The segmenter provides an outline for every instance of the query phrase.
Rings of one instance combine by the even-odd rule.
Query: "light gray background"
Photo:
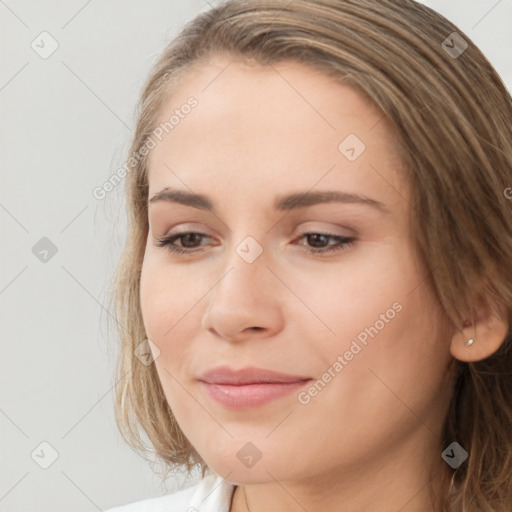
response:
[[[0,381],[0,512],[94,511],[175,491],[184,479],[171,479],[163,487],[148,465],[125,445],[116,429],[112,405],[113,370],[117,353],[116,340],[109,339],[106,327],[110,313],[104,307],[108,283],[125,237],[125,220],[120,186],[103,201],[95,199],[91,192],[123,164],[134,125],[134,106],[147,72],[161,50],[189,18],[210,7],[205,0],[137,2],[133,0],[48,0],[44,1],[0,0],[0,173],[0,222],[1,230],[0,299],[2,346]],[[512,91],[512,0],[434,0],[423,2],[452,20],[479,45]],[[30,45],[45,30],[59,43],[56,51],[44,60]],[[42,263],[31,249],[45,236],[57,247],[57,253]],[[47,442],[60,454],[51,466],[43,470],[34,460],[49,460],[51,450],[40,443]]]

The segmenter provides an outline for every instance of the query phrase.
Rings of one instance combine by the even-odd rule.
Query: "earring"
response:
[[[467,340],[465,344],[465,345],[469,347],[470,346],[474,343],[474,339],[472,338],[471,338]]]

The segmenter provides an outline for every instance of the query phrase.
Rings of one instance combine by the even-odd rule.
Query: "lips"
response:
[[[213,369],[202,375],[198,380],[208,397],[224,407],[233,410],[245,410],[250,408],[262,406],[275,400],[286,397],[309,383],[312,379],[304,376],[292,375],[254,367],[249,367],[238,370],[234,370],[226,366],[222,366]]]
[[[198,380],[210,384],[239,386],[251,384],[274,383],[296,383],[306,381],[311,379],[311,377],[286,374],[270,370],[253,367],[247,367],[239,370],[235,370],[225,366],[219,366],[203,374]]]

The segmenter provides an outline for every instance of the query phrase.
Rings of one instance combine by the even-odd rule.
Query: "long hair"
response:
[[[498,73],[465,33],[438,13],[412,0],[229,0],[193,18],[162,52],[145,84],[137,108],[137,124],[129,152],[125,184],[128,227],[126,243],[111,284],[110,297],[118,325],[121,344],[115,395],[116,421],[125,441],[142,455],[152,450],[142,442],[141,431],[147,435],[154,454],[169,468],[201,468],[203,477],[208,468],[180,429],[165,398],[154,364],[144,366],[136,356],[136,348],[147,342],[139,299],[139,281],[148,229],[147,147],[162,107],[190,66],[199,66],[217,54],[267,65],[293,60],[319,70],[351,86],[375,105],[394,128],[412,190],[410,214],[414,244],[428,271],[427,279],[448,318],[459,328],[478,305],[499,313],[497,305],[504,305],[509,327],[512,319],[512,155],[512,99]],[[512,511],[512,342],[510,330],[497,352],[479,362],[456,362],[454,388],[439,444],[439,456],[449,444],[456,440],[470,455],[459,468],[440,477],[435,506],[442,511],[482,510],[500,512]]]

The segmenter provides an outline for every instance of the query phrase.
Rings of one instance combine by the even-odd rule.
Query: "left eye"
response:
[[[310,244],[313,240],[314,245],[319,242],[321,244],[325,241],[330,239],[338,240],[338,243],[325,247],[320,247],[322,248],[315,247],[308,249],[308,252],[314,253],[324,253],[340,251],[345,250],[353,246],[355,241],[355,237],[347,237],[322,233],[317,233],[312,232],[308,233],[304,233],[300,238],[301,239],[305,237]]]
[[[165,247],[171,252],[181,254],[185,253],[188,254],[200,252],[194,244],[204,238],[209,238],[207,235],[195,232],[187,232],[185,233],[166,236],[158,239],[156,243],[157,247]],[[306,251],[313,254],[320,254],[345,250],[353,246],[356,239],[355,237],[347,237],[323,233],[308,232],[301,235],[299,239],[305,238],[310,243],[323,245],[328,240],[338,240],[338,243],[325,247],[312,247]],[[186,248],[174,245],[174,241],[180,239]]]

